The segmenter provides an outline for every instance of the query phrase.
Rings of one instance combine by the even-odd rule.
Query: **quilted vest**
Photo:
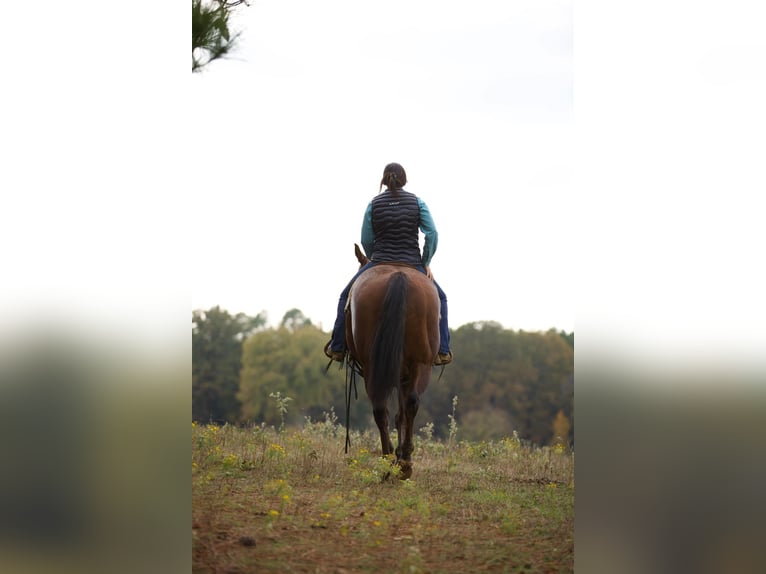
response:
[[[420,213],[417,196],[400,188],[399,190],[388,190],[376,196],[372,201],[372,222],[375,239],[372,260],[377,261],[392,261],[401,262],[413,265],[422,265],[422,259],[419,244],[419,233]]]

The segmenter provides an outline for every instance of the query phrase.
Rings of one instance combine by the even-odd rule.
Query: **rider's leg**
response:
[[[331,340],[329,344],[329,350],[333,353],[341,353],[345,352],[346,346],[345,317],[345,309],[352,284],[361,273],[375,264],[372,262],[369,263],[360,268],[341,293],[338,304],[336,314],[336,319],[331,336]]]
[[[436,287],[440,301],[440,319],[439,323],[440,343],[439,352],[435,364],[440,365],[446,364],[452,361],[452,354],[450,350],[450,336],[448,324],[448,314],[447,299],[446,295],[436,281],[433,281]],[[425,269],[422,265],[417,267],[422,273],[426,273]]]
[[[439,285],[434,281],[436,287],[440,298],[440,319],[439,323],[440,339],[439,355],[450,355],[450,336],[448,324],[448,314],[447,299],[446,295]]]

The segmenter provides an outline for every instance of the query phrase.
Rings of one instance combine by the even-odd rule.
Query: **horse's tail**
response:
[[[371,377],[373,384],[371,400],[375,406],[386,402],[391,392],[399,386],[404,349],[408,283],[406,274],[400,271],[395,273],[390,277],[386,293],[383,301],[381,319],[372,344],[372,362]]]

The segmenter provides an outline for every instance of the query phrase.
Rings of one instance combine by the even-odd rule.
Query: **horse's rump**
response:
[[[392,336],[389,325],[399,313],[404,313],[405,324],[403,346],[403,369],[409,364],[416,363],[431,365],[438,351],[439,343],[439,303],[438,294],[433,283],[426,275],[414,268],[398,265],[378,264],[365,271],[356,280],[351,290],[346,327],[350,353],[363,368],[371,363],[370,351],[373,347],[374,337],[385,328],[384,336]],[[406,301],[406,306],[401,309],[388,308],[384,316],[387,292],[389,296],[389,305],[398,301]]]

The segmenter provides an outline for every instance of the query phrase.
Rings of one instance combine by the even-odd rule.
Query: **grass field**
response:
[[[263,426],[246,428],[192,424],[192,534],[193,572],[200,573],[259,573],[266,572],[347,573],[363,572],[390,573],[490,572],[533,573],[573,572],[574,556],[574,454],[562,446],[538,448],[523,444],[516,436],[493,442],[467,443],[459,441],[456,426],[446,442],[432,440],[427,426],[417,435],[412,477],[404,482],[392,476],[390,462],[380,457],[378,430],[352,433],[349,454],[344,453],[345,430],[330,412],[322,422],[307,421],[303,428],[281,430]]]

